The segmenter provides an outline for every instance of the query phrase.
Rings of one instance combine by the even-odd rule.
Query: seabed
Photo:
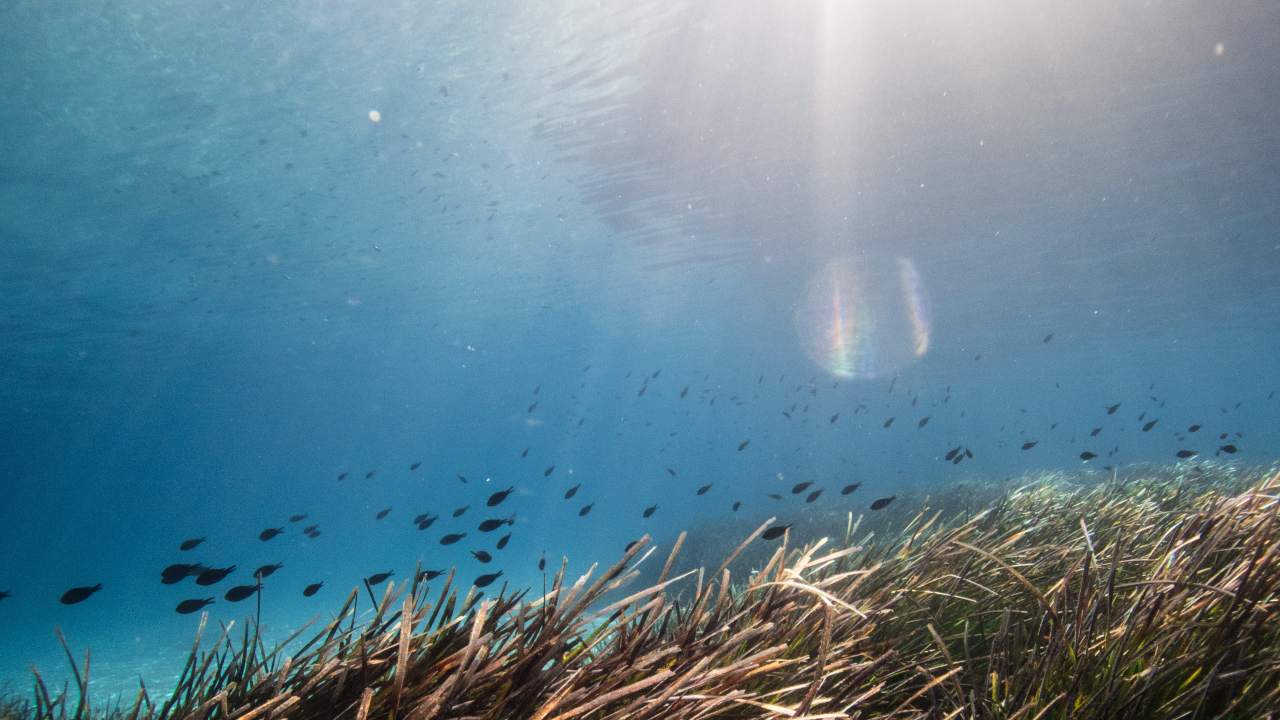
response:
[[[1275,716],[1280,702],[1280,474],[1274,469],[1182,464],[1100,481],[1045,474],[1002,494],[981,512],[957,511],[945,498],[902,516],[901,529],[881,536],[863,532],[851,517],[843,537],[798,544],[789,532],[746,578],[729,572],[745,551],[760,552],[765,522],[719,565],[677,574],[683,535],[664,556],[644,538],[612,566],[570,581],[562,566],[546,593],[504,589],[494,598],[457,587],[451,575],[438,592],[418,584],[386,589],[370,622],[356,622],[360,590],[353,591],[331,623],[308,639],[267,648],[251,622],[197,640],[171,696],[151,697],[145,688],[104,708],[90,702],[84,664],[71,660],[79,686],[54,692],[35,674],[33,695],[0,701],[0,718],[383,718],[568,719],[821,718],[1258,718]],[[632,590],[643,569],[663,563],[656,584]]]

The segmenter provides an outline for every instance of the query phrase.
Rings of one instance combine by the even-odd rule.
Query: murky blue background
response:
[[[77,652],[92,647],[95,693],[170,683],[199,618],[173,613],[182,598],[214,596],[213,621],[241,620],[253,607],[220,597],[262,563],[285,563],[264,586],[263,621],[277,634],[334,611],[363,575],[458,565],[461,582],[500,568],[514,585],[541,584],[537,558],[580,572],[647,530],[666,548],[676,532],[864,511],[872,496],[916,498],[959,482],[992,483],[1029,471],[1080,468],[1084,449],[1103,455],[1085,467],[1175,463],[1176,450],[1239,446],[1230,462],[1269,463],[1277,454],[1280,378],[1280,122],[1280,7],[1270,3],[1046,3],[640,2],[636,3],[12,2],[0,9],[0,591],[0,679],[25,693],[31,664],[64,678],[57,625]],[[236,576],[211,589],[159,584],[159,569],[177,561],[239,566]],[[511,544],[483,567],[467,551],[494,546],[476,522],[517,512]],[[57,602],[67,587],[101,582],[105,589],[79,606]],[[827,490],[812,506],[788,489],[803,479]],[[297,512],[323,529],[313,541],[286,519]],[[495,511],[482,506],[493,490],[518,489]],[[942,456],[962,444],[975,456],[956,466]],[[422,511],[442,516],[427,532],[409,522]],[[470,534],[447,549],[437,539],[452,530]],[[186,554],[176,545],[198,535],[208,542]],[[268,526],[287,530],[267,544],[256,538]],[[305,600],[300,588],[323,579],[326,588]]]

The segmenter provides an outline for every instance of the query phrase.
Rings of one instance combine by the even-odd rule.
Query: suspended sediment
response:
[[[145,688],[105,709],[90,702],[86,664],[71,660],[78,686],[56,692],[35,675],[33,695],[0,702],[0,718],[401,718],[584,719],[593,718],[961,718],[1262,717],[1280,704],[1280,472],[1206,473],[1173,468],[1132,479],[1087,483],[1046,476],[1003,494],[981,513],[924,508],[890,536],[861,533],[851,517],[843,537],[797,544],[791,530],[748,578],[730,574],[743,549],[758,547],[771,521],[758,527],[719,565],[676,575],[683,537],[662,554],[645,537],[612,566],[570,580],[562,565],[547,592],[501,590],[494,598],[456,587],[451,575],[435,592],[417,583],[387,588],[370,620],[358,622],[355,590],[330,623],[311,637],[267,648],[252,624],[224,631],[206,647],[198,637],[172,695],[153,699]],[[649,563],[662,565],[657,582],[642,590],[629,586]]]

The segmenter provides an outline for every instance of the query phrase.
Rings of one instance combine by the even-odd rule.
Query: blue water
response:
[[[756,3],[750,13],[724,2],[571,3],[13,2],[0,9],[0,374],[0,591],[0,685],[25,691],[33,664],[58,682],[67,676],[55,626],[78,654],[91,648],[94,692],[103,696],[171,683],[200,616],[174,613],[179,600],[212,596],[211,628],[253,612],[221,597],[263,563],[285,564],[263,584],[263,623],[274,637],[333,612],[365,575],[457,566],[462,584],[499,569],[512,587],[541,586],[540,556],[577,574],[649,531],[664,551],[680,529],[716,528],[703,546],[729,545],[771,515],[783,522],[854,511],[887,494],[908,502],[960,482],[989,483],[1044,470],[1173,464],[1180,449],[1239,465],[1272,463],[1280,446],[1280,143],[1279,6],[1083,2],[1056,7],[991,3]],[[209,589],[159,583],[160,569],[176,561],[238,566],[231,578]],[[78,606],[58,603],[67,588],[101,583],[103,590]],[[476,523],[515,512],[516,524],[483,536]],[[805,479],[826,490],[812,505],[789,489]],[[483,507],[490,492],[517,488],[499,508]],[[409,520],[426,511],[441,518],[421,532]],[[958,465],[942,459],[957,445],[974,453]],[[466,532],[462,543],[441,547],[444,532]],[[208,541],[185,554],[177,544],[203,535]],[[497,555],[488,566],[470,556],[480,547]]]

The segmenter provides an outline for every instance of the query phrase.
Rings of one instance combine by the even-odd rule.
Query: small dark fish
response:
[[[337,481],[342,481],[346,479],[349,475],[349,473],[347,472],[341,472],[337,477]]]
[[[318,531],[319,525],[311,525],[304,528],[303,533],[308,534]]]
[[[1038,441],[1028,441],[1021,444],[1021,449],[1025,451],[1034,448],[1038,443]]]
[[[168,566],[161,571],[162,584],[175,584],[189,576],[203,572],[204,568],[198,564],[179,563]]]
[[[818,497],[820,497],[824,490],[820,488],[810,493],[806,498],[805,502],[810,503],[814,502]]]
[[[1199,454],[1194,450],[1182,449],[1177,452],[1176,455],[1178,458],[1185,459],[1189,459]]]
[[[918,429],[925,427],[929,421],[931,416],[925,416],[919,421],[917,425]]]
[[[91,586],[83,586],[71,588],[62,594],[60,600],[61,604],[70,605],[82,602],[98,591],[102,589],[102,583]]]
[[[456,476],[459,480],[461,482],[465,484],[469,481],[468,480],[466,476],[461,474],[456,474]]]
[[[375,516],[375,520],[380,520],[384,519],[388,516],[392,509],[393,508],[388,507],[377,512]]]
[[[1085,451],[1080,453],[1081,460],[1086,462],[1096,458],[1097,456],[1094,452]]]
[[[835,413],[830,417],[829,422],[830,424],[834,424],[839,418],[840,417],[840,413]]]
[[[642,515],[643,518],[648,518],[652,516],[659,506],[655,504],[648,507],[643,510]]]
[[[504,525],[514,525],[515,515],[505,519],[495,518],[487,519],[479,524],[478,529],[482,532],[490,532]]]
[[[469,504],[461,507],[454,510],[452,514],[453,519],[454,518],[462,517],[461,516],[466,513],[469,508]]]
[[[493,493],[488,499],[486,503],[488,507],[494,507],[500,504],[515,490],[513,486],[504,490]]]
[[[667,466],[666,471],[672,478],[677,477],[677,474],[675,470]]]
[[[1113,415],[1118,409],[1121,405],[1121,403],[1117,403],[1106,407],[1106,411],[1108,415]]]
[[[1096,427],[1091,430],[1090,435],[1091,437],[1095,437],[1101,432],[1102,428],[1100,427]]]
[[[544,471],[544,477],[549,477],[555,470],[556,466],[554,464],[547,467]]]
[[[580,484],[577,484],[568,489],[564,494],[564,499],[571,499],[577,492],[580,487]]]
[[[751,443],[750,439],[741,441],[736,449],[740,452],[742,451]]]
[[[474,550],[470,552],[479,562],[487,564],[492,561],[492,555],[486,551],[482,550]]]
[[[419,461],[412,463],[409,467],[410,472],[411,471],[415,471],[420,467],[422,463]]]
[[[257,592],[260,586],[256,585],[245,585],[235,586],[229,589],[224,595],[224,599],[230,602],[240,602],[250,597]]]
[[[262,531],[258,536],[261,541],[268,541],[281,534],[284,532],[282,528],[269,528]]]
[[[365,473],[365,479],[371,479],[375,476],[376,472],[376,470],[371,470]]]
[[[882,509],[886,507],[896,499],[896,496],[891,495],[883,498],[877,499],[871,503],[870,508],[873,511]]]
[[[290,516],[289,522],[294,523],[300,522],[306,519],[309,515],[305,514],[295,514]]]
[[[1229,454],[1233,454],[1237,452],[1238,448],[1233,444],[1226,444],[1219,447],[1219,451],[1224,452]]]
[[[387,571],[385,572],[377,573],[366,578],[365,577],[365,582],[372,586],[378,585],[385,581],[393,575],[394,575],[394,571]]]
[[[731,508],[733,512],[737,512],[741,507],[742,503],[740,501],[736,501],[732,504]]]
[[[310,597],[315,595],[322,587],[324,583],[322,582],[318,582],[307,585],[302,592],[305,597]]]
[[[1146,422],[1142,427],[1142,432],[1148,432],[1160,421],[1157,419]]]
[[[504,549],[507,545],[511,537],[511,533],[507,533],[499,539],[495,545],[496,549],[500,550]]]
[[[688,393],[690,387],[686,386],[682,389],[682,390],[679,396],[682,399],[686,397]]]
[[[437,515],[428,514],[415,523],[419,530],[426,530],[438,519]]]
[[[528,452],[529,452],[529,448],[525,447],[522,451],[520,457],[523,458],[527,458]]]
[[[1042,343],[1046,343],[1050,342],[1053,338],[1053,333],[1050,333],[1043,338]]]
[[[450,533],[442,537],[440,541],[440,545],[452,545],[465,537],[466,533]]]
[[[309,538],[314,539],[320,537],[322,531],[318,530],[314,530],[305,533]]]
[[[969,459],[973,459],[973,454],[970,449],[966,447],[964,450],[964,456]]]
[[[198,611],[204,607],[214,602],[213,598],[206,598],[204,599],[190,599],[182,601],[176,606],[176,612],[180,614],[190,614]]]
[[[180,545],[180,551],[188,551],[193,549],[198,546],[207,539],[204,537],[199,537],[185,540]]]
[[[699,487],[695,494],[699,496],[704,495],[713,487],[713,483],[709,483],[700,487]]]
[[[256,569],[252,576],[258,579],[262,579],[271,575],[284,566],[280,563],[275,563],[277,564],[264,565]]]
[[[538,564],[539,571],[545,571],[546,563],[545,558],[545,554],[540,557]]]
[[[532,414],[536,409],[538,405],[537,400],[528,406],[527,410],[527,414]]]
[[[795,484],[791,490],[791,494],[799,494],[803,492],[812,485],[812,481],[806,481]]]
[[[782,496],[780,494],[774,493],[769,493],[768,496],[769,497],[775,500],[782,500]]]
[[[196,577],[196,584],[206,586],[215,584],[226,578],[232,572],[236,569],[235,565],[224,568],[211,568],[203,571]]]
[[[439,570],[420,570],[417,577],[419,582],[433,580],[443,575],[445,571]]]
[[[579,517],[584,517],[588,515],[591,511],[593,507],[594,503],[591,503],[584,506],[580,509],[578,513]]]
[[[11,591],[0,591],[0,600],[6,599],[12,597]]]
[[[784,535],[784,533],[792,526],[788,524],[789,525],[776,525],[764,531],[761,536],[765,540],[774,540]]]
[[[882,427],[887,428],[891,427],[896,417],[890,417],[885,420]]]
[[[503,574],[501,570],[495,573],[481,575],[473,582],[474,586],[483,588],[488,586],[494,582],[499,577]]]
[[[861,483],[859,481],[858,483],[854,483],[844,486],[841,491],[841,495],[848,495],[856,491],[860,487]]]
[[[947,461],[953,460],[962,450],[964,446],[957,446],[947,452],[944,459]]]
[[[1188,427],[1187,431],[1192,433],[1197,432],[1203,427],[1199,424],[1194,424]]]

